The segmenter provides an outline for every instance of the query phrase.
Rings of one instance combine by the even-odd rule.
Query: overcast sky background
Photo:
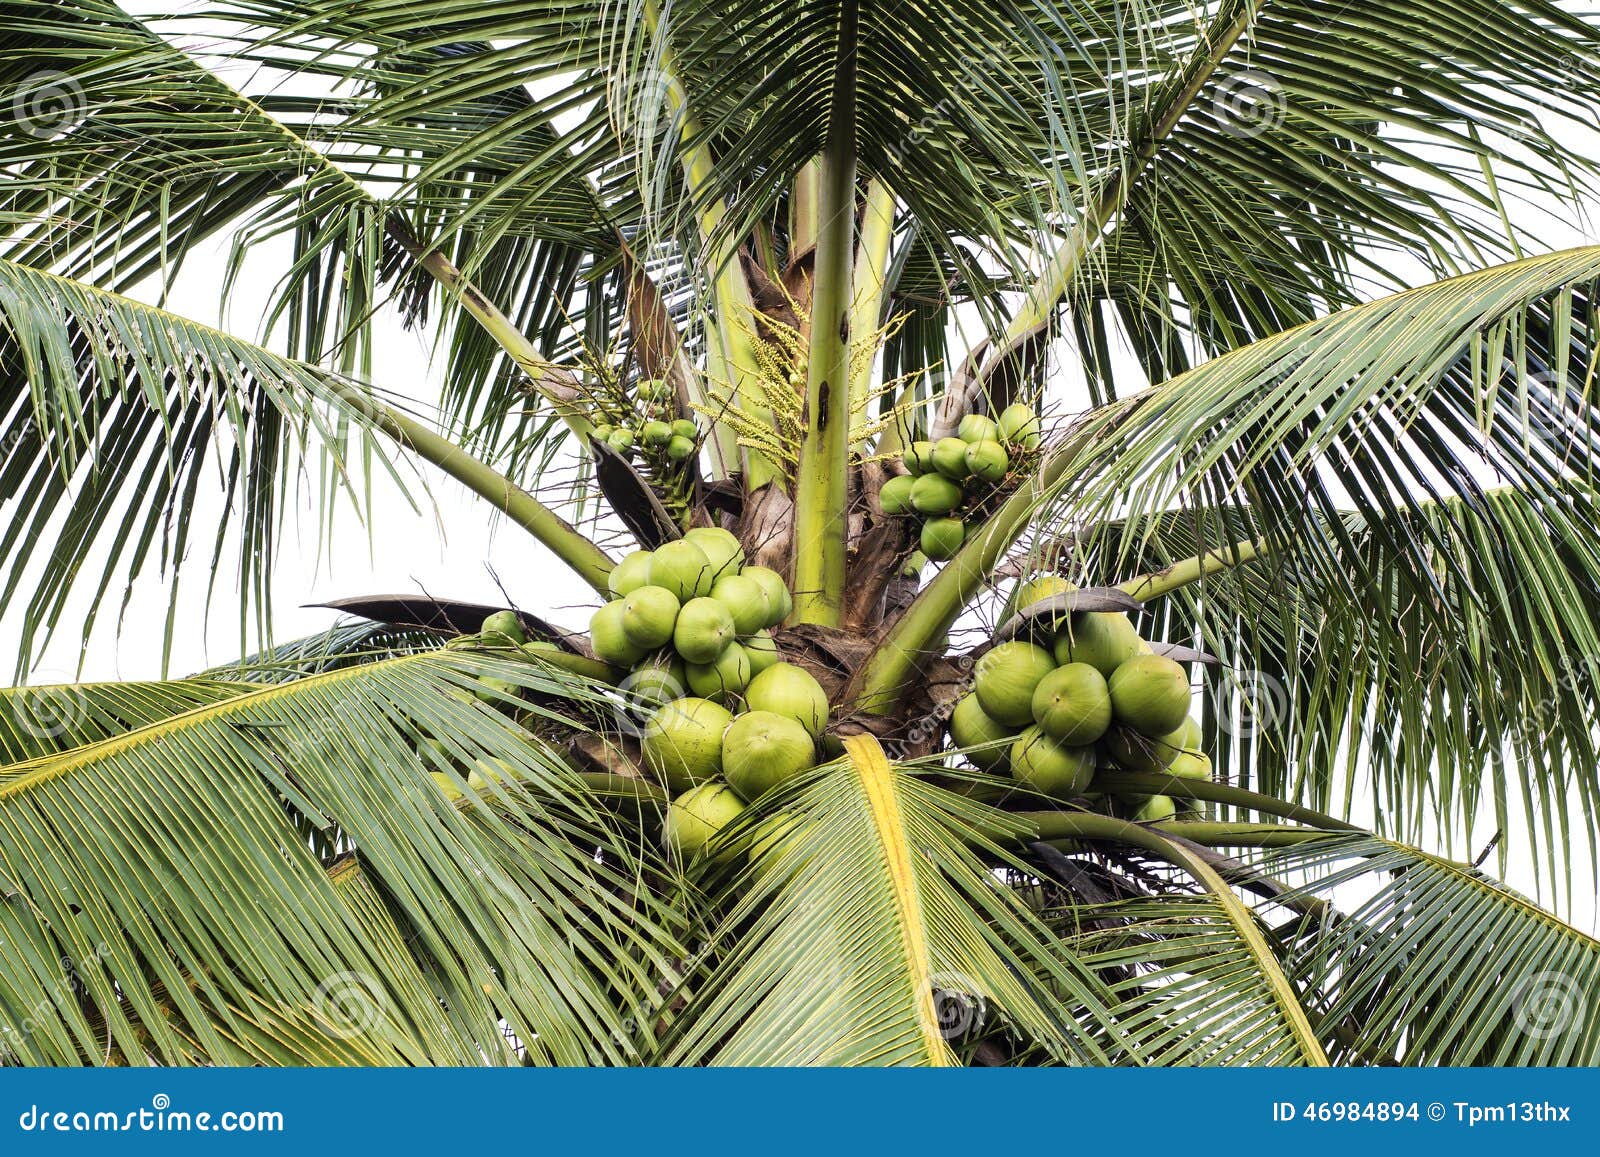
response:
[[[457,484],[424,467],[431,498],[415,485],[418,511],[385,478],[374,479],[374,523],[380,530],[372,535],[346,507],[329,542],[318,538],[315,473],[309,474],[281,551],[275,582],[274,635],[280,642],[320,631],[335,621],[334,613],[305,605],[340,597],[378,593],[426,593],[463,600],[501,603],[501,584],[515,603],[581,630],[595,604],[593,593],[530,537],[492,515]],[[163,674],[163,638],[170,584],[152,573],[135,583],[120,623],[113,591],[85,653],[81,652],[77,626],[88,600],[78,598],[79,615],[64,618],[62,632],[42,654],[29,682],[76,682],[80,660],[82,679],[156,679]],[[261,338],[261,318],[275,278],[286,265],[287,245],[258,250],[230,299],[221,297],[228,241],[222,237],[190,260],[166,304],[173,311],[253,340]],[[240,655],[240,625],[236,610],[237,575],[231,568],[218,575],[216,597],[208,617],[205,602],[210,535],[201,535],[182,577],[183,606],[172,640],[170,672],[177,676],[226,662]],[[379,320],[374,383],[381,391],[427,403],[439,395],[439,374],[432,363],[429,334],[405,331],[391,314]],[[1517,210],[1556,247],[1595,242],[1594,229],[1560,221],[1539,205]],[[1596,926],[1593,883],[1586,865],[1575,866],[1573,922],[1592,931]],[[0,613],[0,654],[16,654],[21,633],[20,604]],[[1064,413],[1082,408],[1084,401],[1065,372],[1052,397]],[[1526,891],[1535,892],[1534,875],[1525,855],[1514,856],[1507,882]],[[213,526],[221,495],[218,487],[198,516],[200,526]],[[170,5],[133,3],[134,11],[170,10]]]

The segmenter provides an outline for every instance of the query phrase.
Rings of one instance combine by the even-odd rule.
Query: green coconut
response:
[[[526,642],[526,636],[518,616],[514,611],[505,610],[496,612],[484,618],[480,627],[480,634],[485,642],[501,646],[513,644],[518,645]]]
[[[493,676],[480,676],[477,681],[477,686],[474,693],[479,700],[494,705],[504,706],[506,699],[519,697],[522,690],[520,685],[504,678]]]
[[[1020,580],[1013,588],[1005,606],[1005,617],[1009,618],[1013,615],[1025,611],[1046,599],[1075,590],[1075,585],[1057,574],[1042,574],[1026,580]]]
[[[995,483],[1001,481],[1006,475],[1010,466],[1009,458],[1003,446],[997,441],[991,439],[969,443],[965,455],[965,459],[968,471],[971,476],[985,482]]]
[[[1071,746],[1092,744],[1103,736],[1111,724],[1113,709],[1106,681],[1095,668],[1083,663],[1069,663],[1052,671],[1041,680],[1035,690],[1031,702],[1032,719],[1044,732],[1059,742]]]
[[[663,705],[652,714],[641,736],[641,747],[646,766],[673,788],[710,780],[721,773],[721,735],[732,720],[732,715],[725,707],[703,698],[683,697]]]
[[[646,550],[637,550],[627,555],[614,567],[609,576],[608,582],[612,595],[620,599],[635,590],[651,582],[650,571],[653,552]]]
[[[703,853],[717,835],[736,820],[745,811],[745,805],[733,789],[724,784],[708,783],[694,787],[675,798],[670,804],[664,821],[663,834],[668,847],[683,861],[688,861]]]
[[[1066,745],[1058,742],[1036,725],[1023,731],[1013,744],[1009,753],[1009,768],[1013,779],[1055,799],[1070,799],[1082,794],[1092,779],[1095,766],[1095,753],[1092,747]]]
[[[998,440],[999,435],[997,423],[986,415],[968,414],[959,422],[957,434],[960,438],[970,443]]]
[[[649,565],[649,582],[653,585],[664,587],[684,602],[694,598],[708,596],[714,584],[715,577],[710,558],[698,544],[688,539],[681,539],[663,544],[654,551]]]
[[[1039,418],[1032,406],[1021,402],[1008,405],[1000,414],[997,424],[1000,441],[1027,449],[1036,449],[1041,443],[1041,428]]]
[[[1094,667],[1107,679],[1125,662],[1137,655],[1141,640],[1124,612],[1081,612],[1073,615],[1057,632],[1054,642],[1054,652],[1058,663],[1082,662]]]
[[[589,623],[590,643],[597,657],[608,664],[621,667],[630,667],[639,662],[647,653],[646,649],[638,646],[629,639],[624,627],[624,600],[616,599],[605,604],[594,613]]]
[[[1191,705],[1192,694],[1187,675],[1179,664],[1163,655],[1137,655],[1118,666],[1107,680],[1113,708],[1118,722],[1149,736],[1164,737],[1185,722]]]
[[[930,560],[941,561],[953,558],[965,540],[965,524],[961,519],[952,517],[930,518],[923,526],[919,534],[919,544],[924,555]]]
[[[1191,717],[1186,717],[1180,725],[1167,735],[1163,736],[1162,740],[1186,752],[1197,753],[1202,752],[1203,735],[1200,723]]]
[[[736,536],[725,529],[713,527],[695,527],[685,533],[684,540],[694,543],[706,554],[712,568],[713,580],[739,573],[745,561],[744,552]]]
[[[1172,797],[1164,795],[1152,795],[1145,799],[1132,816],[1133,821],[1143,823],[1156,823],[1172,819],[1176,813],[1176,804]]]
[[[439,787],[447,799],[452,802],[462,798],[464,794],[454,778],[447,773],[438,771],[428,773]]]
[[[963,492],[958,484],[940,474],[925,474],[915,479],[909,494],[911,505],[915,511],[927,515],[938,516],[947,514],[959,507],[963,498]]]
[[[629,642],[646,651],[654,650],[665,645],[673,638],[674,628],[680,608],[679,600],[672,592],[661,586],[647,585],[636,589],[623,599],[622,625]]]
[[[1167,774],[1180,778],[1204,781],[1210,781],[1212,773],[1212,763],[1206,754],[1187,751],[1180,751],[1165,770]]]
[[[466,786],[473,791],[481,791],[491,783],[509,783],[519,778],[515,769],[504,758],[478,759],[467,776]]]
[[[908,556],[900,569],[900,577],[908,579],[919,579],[922,571],[930,561],[927,555],[919,549]]]
[[[671,383],[663,379],[655,378],[641,378],[636,384],[636,394],[642,401],[662,401],[671,398],[675,392]]]
[[[631,458],[635,443],[635,436],[633,431],[626,427],[619,427],[611,432],[606,440],[609,447],[625,458]]]
[[[807,728],[794,718],[763,710],[752,710],[735,718],[725,733],[723,741],[723,774],[736,791],[748,800],[754,800],[780,784],[815,765],[815,740]]]
[[[965,757],[982,770],[996,774],[1005,772],[1010,743],[1016,731],[996,721],[985,712],[976,694],[970,692],[958,701],[949,721],[949,731],[954,742],[961,748],[982,748],[964,753]]]
[[[911,511],[911,495],[916,479],[909,475],[895,475],[885,481],[879,491],[879,501],[885,515],[896,516],[905,515]]]
[[[673,634],[673,646],[687,663],[710,663],[717,659],[736,635],[733,619],[724,604],[710,597],[698,597],[684,604],[678,615]]]
[[[902,462],[908,472],[914,476],[925,474],[934,470],[933,456],[933,443],[923,440],[914,442],[902,455]]]
[[[782,656],[769,630],[762,629],[757,631],[748,637],[740,640],[740,644],[745,651],[750,662],[752,676],[759,674],[780,661]]]
[[[723,704],[729,703],[745,688],[752,676],[750,660],[744,648],[736,643],[729,643],[715,660],[708,664],[686,663],[686,676],[690,690],[696,695]]]
[[[772,620],[772,609],[766,589],[761,582],[745,574],[727,574],[716,581],[711,596],[726,607],[735,625],[736,634],[742,637],[751,635],[763,628]]]
[[[681,659],[657,656],[635,670],[620,686],[638,711],[651,711],[686,694],[688,689],[687,670]]]
[[[594,439],[599,442],[607,442],[615,427],[609,423],[603,422],[594,425],[591,432]]]
[[[648,446],[655,448],[661,448],[666,446],[674,436],[671,426],[666,422],[658,420],[650,420],[645,423],[641,432],[643,442]]]
[[[1112,726],[1100,740],[1101,751],[1109,762],[1124,770],[1132,772],[1159,772],[1168,767],[1179,754],[1179,748],[1126,727]]]
[[[959,437],[946,437],[934,443],[931,457],[934,468],[940,475],[958,482],[967,477],[969,471],[966,460],[967,442]]]
[[[767,595],[771,609],[771,616],[766,626],[774,626],[782,622],[791,613],[793,605],[790,591],[783,577],[771,569],[761,566],[746,566],[740,575],[756,580],[761,584]]]
[[[780,661],[753,677],[745,690],[745,702],[750,711],[767,711],[796,720],[814,737],[820,736],[829,721],[829,707],[826,693],[815,677],[801,667]]]
[[[676,419],[669,424],[674,436],[684,438],[692,442],[698,438],[698,429],[694,421],[690,419]]]
[[[551,655],[564,655],[570,653],[557,644],[547,640],[537,639],[523,643],[520,648],[523,653],[536,658]]]
[[[1039,647],[1024,641],[1011,641],[997,645],[978,659],[975,668],[975,690],[984,711],[997,722],[1012,727],[1024,727],[1032,724],[1032,697],[1039,684],[1056,667],[1050,654]]]
[[[665,453],[668,459],[674,462],[684,462],[693,456],[696,450],[696,443],[692,439],[678,435],[674,435],[667,444]]]

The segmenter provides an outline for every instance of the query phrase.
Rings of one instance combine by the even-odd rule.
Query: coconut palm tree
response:
[[[241,566],[240,612],[259,653],[183,679],[12,688],[0,708],[0,1050],[9,1063],[1103,1064],[1594,1064],[1600,1057],[1600,944],[1484,873],[1525,863],[1558,910],[1594,876],[1600,585],[1595,403],[1600,245],[1553,252],[1525,223],[1582,207],[1600,170],[1578,133],[1600,113],[1600,25],[1556,0],[1263,0],[1066,4],[1042,0],[608,0],[218,0],[185,18],[104,0],[13,0],[0,15],[0,600],[22,637],[19,675],[84,598],[98,610],[137,576],[168,576],[177,620],[179,563]],[[778,656],[826,695],[829,722],[814,753],[775,771],[786,698],[747,762],[695,796],[653,741],[683,741],[640,687],[637,632],[597,619],[593,639],[555,626],[533,582],[506,608],[374,596],[314,639],[271,641],[271,576],[289,497],[314,474],[319,513],[443,472],[608,600],[691,528],[722,528],[787,587],[757,595],[777,653],[730,652],[735,684]],[[1121,615],[1193,684],[1209,777],[1102,753],[1092,779],[1030,779],[1008,738],[958,747],[946,724],[993,654],[1044,654]],[[235,335],[170,311],[168,290],[220,239],[232,278],[279,259],[267,318]],[[373,373],[376,327],[397,315],[430,335],[442,395],[405,398]],[[979,478],[906,515],[907,472],[962,474],[948,438],[996,443]]]

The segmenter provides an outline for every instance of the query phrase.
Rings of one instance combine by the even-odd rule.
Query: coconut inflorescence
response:
[[[1212,764],[1202,749],[1201,725],[1190,716],[1192,689],[1183,666],[1146,644],[1124,612],[1063,612],[1053,620],[1039,613],[1038,603],[1077,588],[1059,575],[1042,575],[1019,581],[1006,604],[1004,617],[1035,607],[1034,638],[1001,642],[983,653],[975,664],[972,689],[956,702],[947,727],[953,743],[980,771],[1003,776],[1044,796],[1119,810],[1120,815],[1148,823],[1170,818],[1184,805],[1165,795],[1107,795],[1094,791],[1097,770],[1167,774],[1177,778],[1210,779]]]

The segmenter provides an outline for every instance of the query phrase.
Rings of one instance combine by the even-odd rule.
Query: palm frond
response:
[[[0,689],[0,776],[9,766],[103,741],[243,693],[247,686],[210,677],[177,681],[31,685]]]
[[[494,674],[532,695],[571,701],[589,685],[536,665],[454,653],[401,658],[259,689],[115,737],[11,768],[0,787],[0,868],[9,900],[0,916],[0,1010],[14,1060],[73,1064],[106,1052],[163,1062],[243,1062],[267,1033],[284,1054],[310,1063],[329,1057],[331,1036],[390,1063],[516,1061],[508,1029],[533,1061],[583,1063],[627,1060],[620,1008],[639,996],[671,950],[631,869],[629,848],[591,804],[582,780],[511,718],[475,699],[479,674]],[[341,892],[327,871],[335,860],[353,854],[370,889]],[[467,787],[462,770],[481,760],[501,769],[480,789]],[[454,805],[428,772],[444,774],[465,796]]]

